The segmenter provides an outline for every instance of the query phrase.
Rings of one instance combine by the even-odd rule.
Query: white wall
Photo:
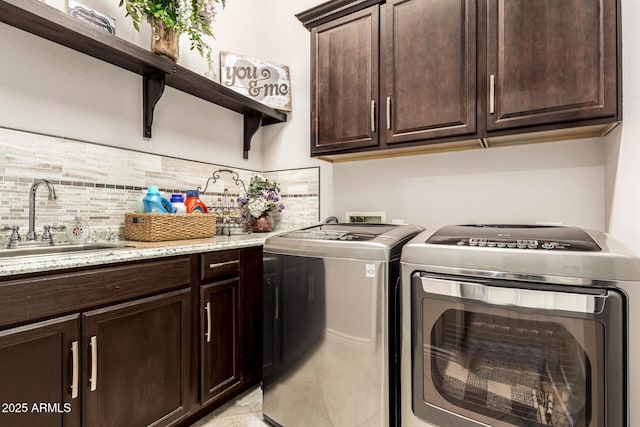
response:
[[[300,167],[317,166],[321,167],[321,219],[333,214],[334,210],[332,165],[326,162],[312,159],[310,155],[310,33],[294,15],[322,3],[326,0],[301,0],[297,1],[277,0],[254,2],[257,13],[262,17],[261,50],[260,54],[271,61],[289,66],[292,92],[292,109],[287,124],[282,126],[271,126],[262,128],[263,134],[263,165],[266,170]]]
[[[262,171],[261,132],[255,135],[248,161],[242,160],[242,116],[168,87],[156,107],[153,128],[153,137],[149,139],[142,138],[142,78],[143,77],[0,23],[0,50],[3,54],[3,65],[0,69],[0,126],[83,140],[149,152]],[[217,54],[221,42],[227,50],[246,52],[248,48],[259,44],[260,38],[251,19],[261,19],[246,2],[230,1],[226,10],[221,11],[214,26],[217,38],[211,45]],[[142,23],[140,34],[134,30],[129,18],[124,18],[124,9],[117,7],[117,1],[97,0],[82,1],[117,19],[116,30],[118,36],[145,48],[149,47],[150,33],[147,23]],[[197,53],[189,51],[188,39],[183,36],[181,40],[181,53],[178,63],[199,73],[207,71],[206,63]],[[46,0],[49,5],[62,8],[64,0]],[[247,26],[245,30],[239,30],[238,21]]]
[[[363,162],[342,163],[334,165],[336,215],[343,216],[342,210],[357,211],[387,211],[387,220],[396,219],[424,226],[452,223],[520,223],[547,222],[579,225],[602,230],[604,223],[604,172],[602,143],[597,139],[582,140],[433,154]]]
[[[607,137],[606,163],[607,213],[607,231],[622,241],[640,256],[640,78],[640,31],[637,24],[637,18],[640,14],[640,3],[633,0],[622,0],[623,52],[623,124]]]

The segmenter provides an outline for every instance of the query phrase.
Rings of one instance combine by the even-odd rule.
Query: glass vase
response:
[[[268,212],[264,212],[261,216],[257,218],[253,217],[249,220],[249,228],[254,232],[269,232],[273,230],[274,224],[274,219],[270,216]]]
[[[176,62],[179,56],[179,36],[175,28],[170,28],[160,19],[153,19],[151,22],[152,35],[151,40],[151,52],[169,58],[171,61]]]

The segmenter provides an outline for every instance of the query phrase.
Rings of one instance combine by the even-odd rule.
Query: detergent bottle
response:
[[[208,210],[205,204],[199,198],[199,194],[198,190],[187,190],[186,192],[187,198],[184,202],[188,213],[208,213]]]
[[[148,186],[147,193],[143,200],[146,213],[174,213],[175,210],[170,201],[160,195],[159,191],[158,186]]]

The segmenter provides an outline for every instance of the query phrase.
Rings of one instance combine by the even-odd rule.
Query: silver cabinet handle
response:
[[[494,114],[495,112],[495,75],[491,73],[490,78],[490,90],[489,97],[490,95],[489,104],[489,110],[490,114]]]
[[[279,295],[278,288],[276,285],[275,292],[275,319],[277,320],[279,317]]]
[[[94,391],[97,389],[98,371],[97,369],[98,355],[97,336],[93,335],[90,340],[91,360],[91,366],[90,387],[90,391]]]
[[[75,400],[78,396],[79,369],[78,341],[74,341],[71,346],[72,358],[72,373],[71,394],[71,398]]]
[[[205,335],[206,337],[206,342],[211,342],[211,303],[207,301],[205,308],[207,320],[207,330]]]
[[[376,131],[375,120],[375,100],[371,100],[371,131],[374,132]]]
[[[386,129],[389,130],[391,129],[391,98],[389,95],[386,99]]]
[[[232,260],[234,261],[230,261],[218,263],[213,263],[208,266],[210,267],[208,268],[213,269],[226,266],[228,265],[239,264],[239,260]]]

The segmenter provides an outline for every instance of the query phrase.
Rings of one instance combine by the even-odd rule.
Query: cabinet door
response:
[[[80,425],[81,408],[78,389],[79,357],[79,314],[6,330],[0,333],[0,410],[0,426],[6,427],[25,426],[71,427]]]
[[[203,405],[219,396],[223,393],[240,385],[242,378],[241,373],[239,325],[239,278],[234,278],[201,286],[201,397]]]
[[[168,424],[186,413],[187,393],[189,389],[189,335],[190,291],[185,289],[93,311],[83,315],[82,322],[83,340],[85,351],[84,417],[83,425],[96,426],[131,427]]]
[[[378,7],[374,6],[317,27],[312,30],[312,43],[311,66],[312,70],[311,153],[315,154],[378,145],[377,106],[378,94],[378,38],[379,16]]]
[[[383,39],[385,54],[384,101],[386,140],[388,144],[472,134],[476,132],[476,0],[391,0],[386,3],[386,26],[383,32]]]
[[[617,116],[616,54],[616,0],[489,0],[488,5],[488,34],[487,69],[488,107],[487,130],[493,130]]]

